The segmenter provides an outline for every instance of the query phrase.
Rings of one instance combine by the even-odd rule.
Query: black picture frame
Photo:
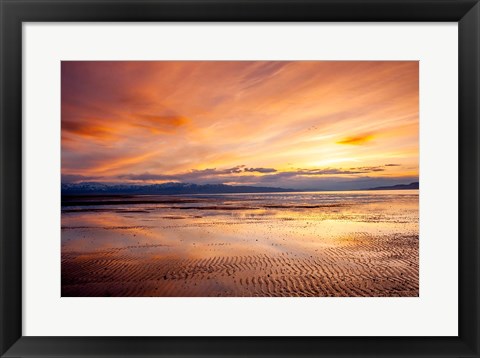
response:
[[[0,237],[1,241],[0,274],[0,352],[2,357],[43,357],[118,356],[204,357],[323,356],[341,356],[364,357],[370,356],[407,357],[479,357],[479,212],[479,178],[480,50],[480,6],[477,0],[242,0],[99,0],[0,0],[1,23],[0,152]],[[40,337],[22,336],[22,22],[107,22],[170,21],[372,21],[378,22],[441,21],[458,22],[459,38],[459,274],[459,337]]]

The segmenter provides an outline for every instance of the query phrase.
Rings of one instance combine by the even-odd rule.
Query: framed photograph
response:
[[[480,6],[476,0],[382,1],[175,1],[45,1],[1,0],[1,212],[1,314],[0,349],[2,357],[155,356],[227,357],[306,356],[479,357],[479,126]]]

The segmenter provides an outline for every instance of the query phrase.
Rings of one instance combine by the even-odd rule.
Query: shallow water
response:
[[[85,296],[97,295],[130,296],[291,296],[385,296],[418,295],[418,190],[400,190],[396,191],[372,191],[242,194],[157,196],[101,196],[67,198],[62,204],[62,295]],[[336,287],[337,280],[344,282]]]

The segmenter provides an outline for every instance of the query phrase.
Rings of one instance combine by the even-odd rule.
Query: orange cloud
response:
[[[133,122],[133,126],[147,129],[151,132],[155,134],[166,134],[174,131],[181,127],[185,126],[189,121],[186,117],[178,115],[153,115],[139,114],[133,116],[135,120]]]
[[[256,168],[274,168],[279,174],[297,168],[340,171],[346,168],[375,167],[391,162],[402,165],[368,175],[399,177],[418,174],[418,61],[113,61],[62,61],[62,175],[101,176],[111,181],[122,181],[119,175],[150,173],[171,175],[210,168],[232,168],[243,164],[252,169],[251,180],[259,180],[270,173],[252,170]]]
[[[115,139],[117,137],[115,133],[116,132],[115,128],[100,124],[102,120],[96,119],[92,119],[81,122],[67,122],[69,121],[62,122],[62,134],[71,134],[79,136],[107,141]],[[67,137],[63,137],[67,140],[72,140],[74,139]]]
[[[373,139],[373,135],[367,134],[365,135],[360,135],[356,136],[346,137],[341,140],[337,142],[338,144],[357,145],[361,145],[366,143],[372,140]]]

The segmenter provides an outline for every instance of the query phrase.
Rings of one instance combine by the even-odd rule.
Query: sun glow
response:
[[[299,61],[295,62],[273,61],[191,61],[125,62],[63,61],[62,66],[62,182],[95,181],[99,182],[144,183],[176,181],[199,183],[229,183],[299,188],[332,186],[338,178],[379,179],[418,178],[418,62],[410,61],[344,61]],[[349,168],[364,167],[360,171]]]

